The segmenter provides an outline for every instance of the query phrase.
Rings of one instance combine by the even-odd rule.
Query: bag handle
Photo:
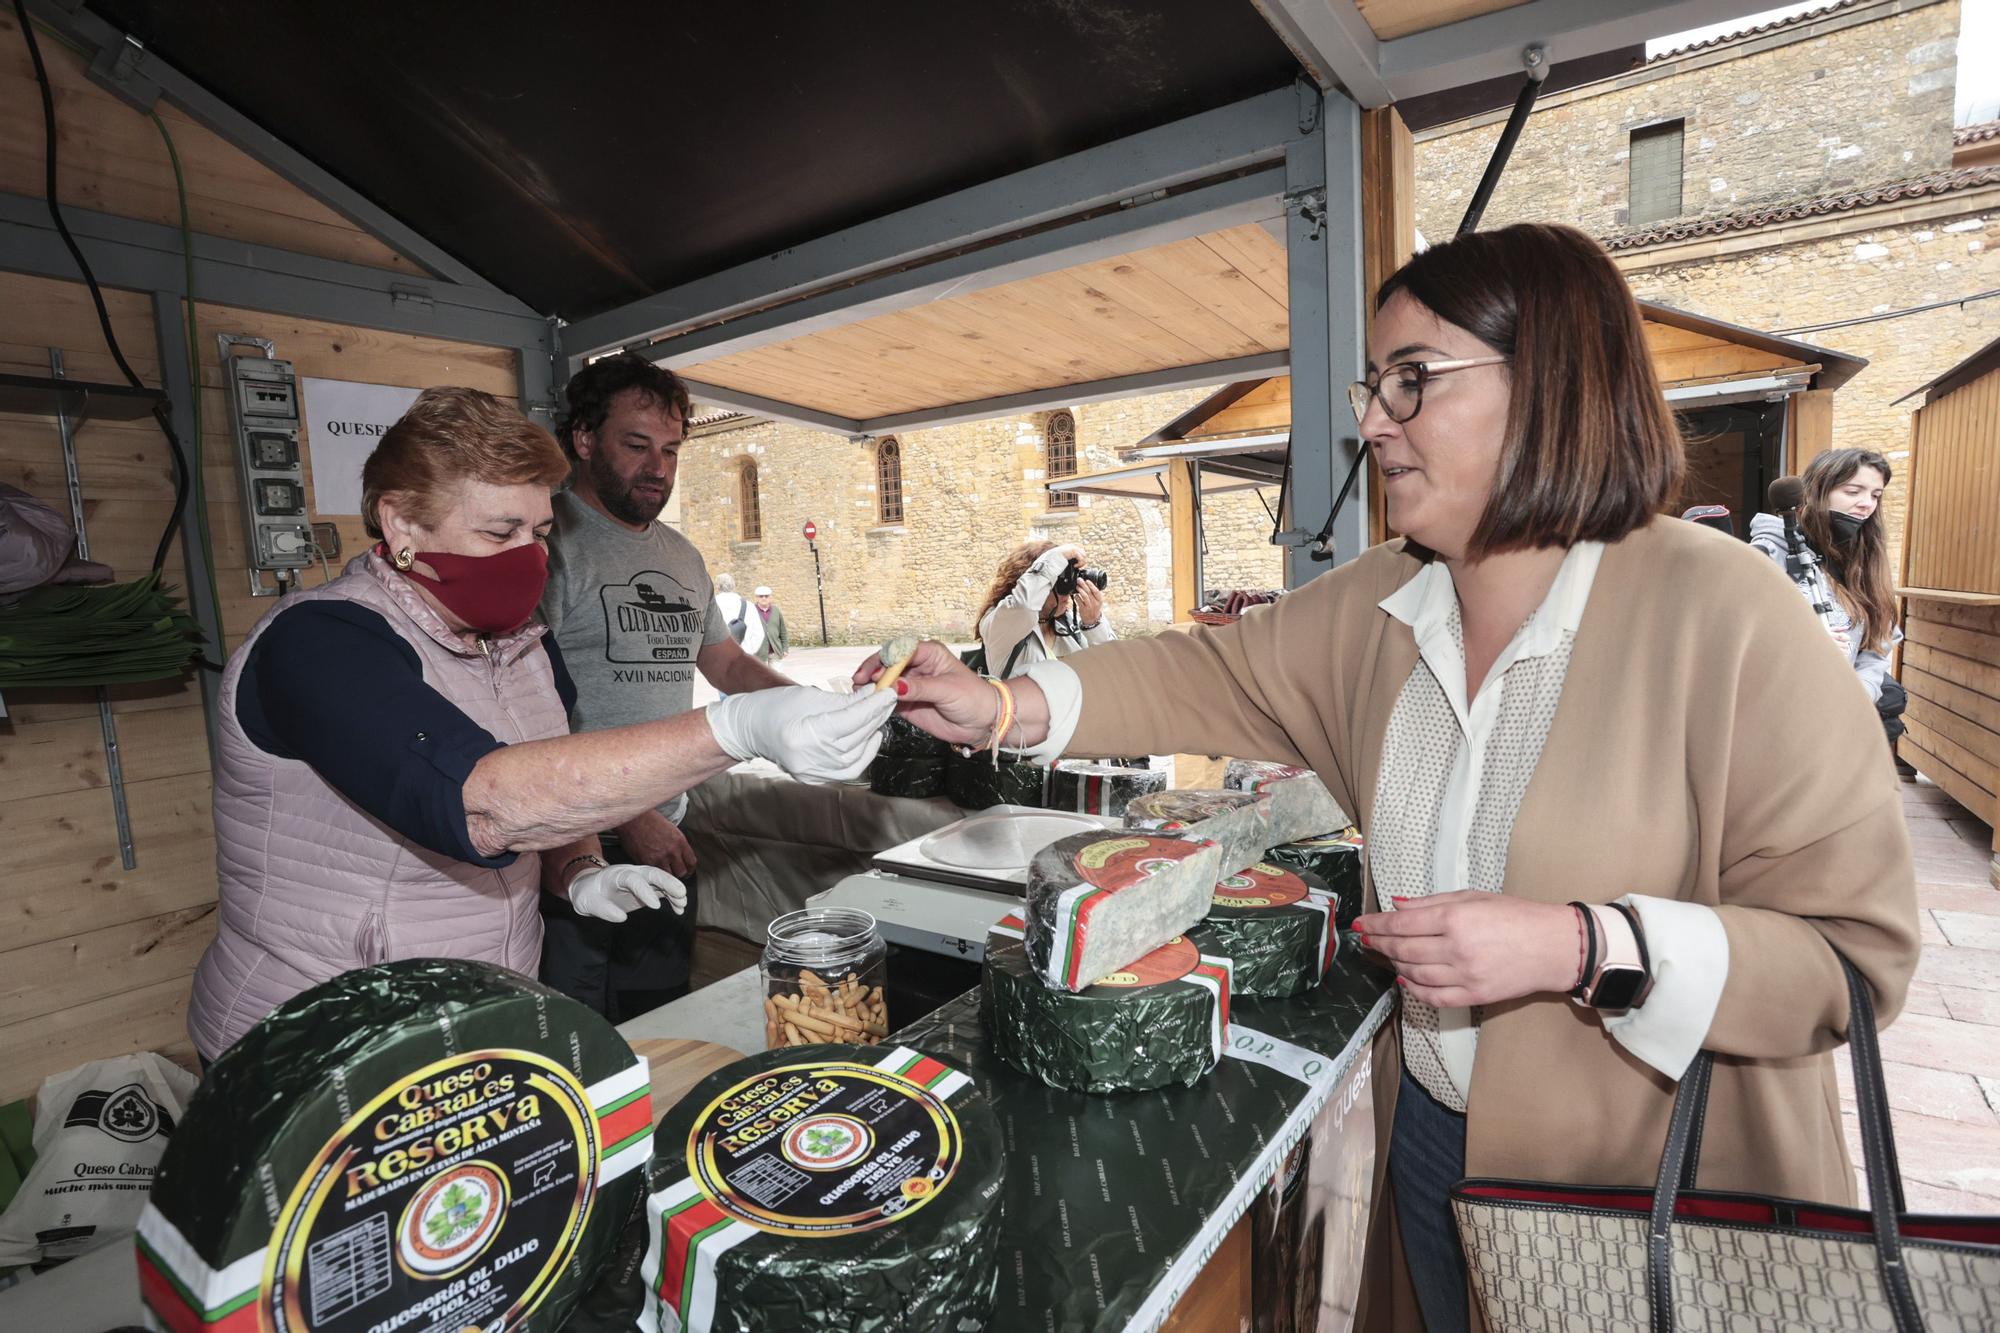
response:
[[[1900,1219],[1906,1209],[1878,1043],[1872,998],[1864,978],[1847,958],[1835,950],[1847,983],[1850,1013],[1847,1037],[1855,1089],[1878,1272],[1898,1333],[1923,1333],[1924,1324],[1913,1295],[1901,1250]],[[1671,1243],[1671,1225],[1679,1194],[1694,1187],[1713,1065],[1712,1053],[1699,1051],[1680,1081],[1657,1179],[1647,1238],[1648,1290],[1653,1333],[1674,1333]]]

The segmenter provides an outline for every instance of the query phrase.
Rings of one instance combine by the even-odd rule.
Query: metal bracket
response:
[[[275,341],[255,335],[228,333],[216,333],[216,338],[220,357],[225,360],[230,356],[232,347],[240,345],[257,347],[262,351],[265,359],[275,359]]]
[[[435,309],[435,300],[428,288],[409,284],[397,283],[390,286],[390,294],[393,305],[419,309],[428,312]]]
[[[283,574],[278,575],[276,583],[267,585],[263,580],[262,571],[253,568],[247,571],[248,579],[249,595],[254,598],[280,597],[287,591]]]
[[[1298,102],[1298,130],[1301,136],[1309,135],[1319,128],[1321,120],[1323,97],[1318,87],[1309,80],[1301,78],[1295,81],[1295,91]]]
[[[1316,242],[1322,238],[1327,216],[1327,196],[1324,187],[1315,187],[1308,190],[1286,195],[1283,202],[1287,213],[1299,215],[1311,228],[1309,239]]]
[[[141,72],[147,53],[142,43],[131,34],[124,34],[118,42],[104,46],[90,64],[88,72],[92,80],[144,114],[151,113],[163,94],[159,84]]]

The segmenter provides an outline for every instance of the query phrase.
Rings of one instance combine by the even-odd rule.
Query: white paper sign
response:
[[[361,511],[363,464],[388,428],[398,420],[420,393],[419,389],[306,377],[300,379],[307,447],[310,453],[315,515],[359,515]]]

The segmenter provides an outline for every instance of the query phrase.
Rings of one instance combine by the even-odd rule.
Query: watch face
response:
[[[1640,968],[1618,966],[1605,968],[1601,973],[1590,1000],[1591,1007],[1604,1010],[1628,1010],[1639,996],[1646,979],[1645,971]]]

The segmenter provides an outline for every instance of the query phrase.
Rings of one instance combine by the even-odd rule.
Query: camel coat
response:
[[[1717,1054],[1698,1184],[1845,1204],[1854,1197],[1831,1055],[1846,1027],[1845,985],[1829,941],[1866,975],[1885,1026],[1900,1010],[1919,950],[1912,861],[1895,774],[1874,712],[1847,664],[1784,575],[1759,553],[1713,529],[1662,517],[1606,549],[1578,631],[1559,708],[1512,831],[1503,891],[1543,902],[1607,902],[1630,891],[1714,906],[1730,941],[1729,975],[1705,1044]],[[1067,659],[1082,681],[1082,717],[1066,749],[1072,754],[1215,753],[1311,766],[1368,834],[1387,720],[1419,655],[1410,629],[1377,606],[1420,568],[1399,540],[1375,548],[1231,626],[1108,645]],[[1486,1007],[1468,1101],[1467,1174],[1592,1184],[1651,1186],[1666,1135],[1674,1085],[1610,1039],[1594,1015],[1558,997],[1536,997]],[[1382,1179],[1387,1152],[1379,1153],[1361,1327],[1420,1329]],[[1396,1041],[1377,1043],[1376,1125],[1393,1124]]]

